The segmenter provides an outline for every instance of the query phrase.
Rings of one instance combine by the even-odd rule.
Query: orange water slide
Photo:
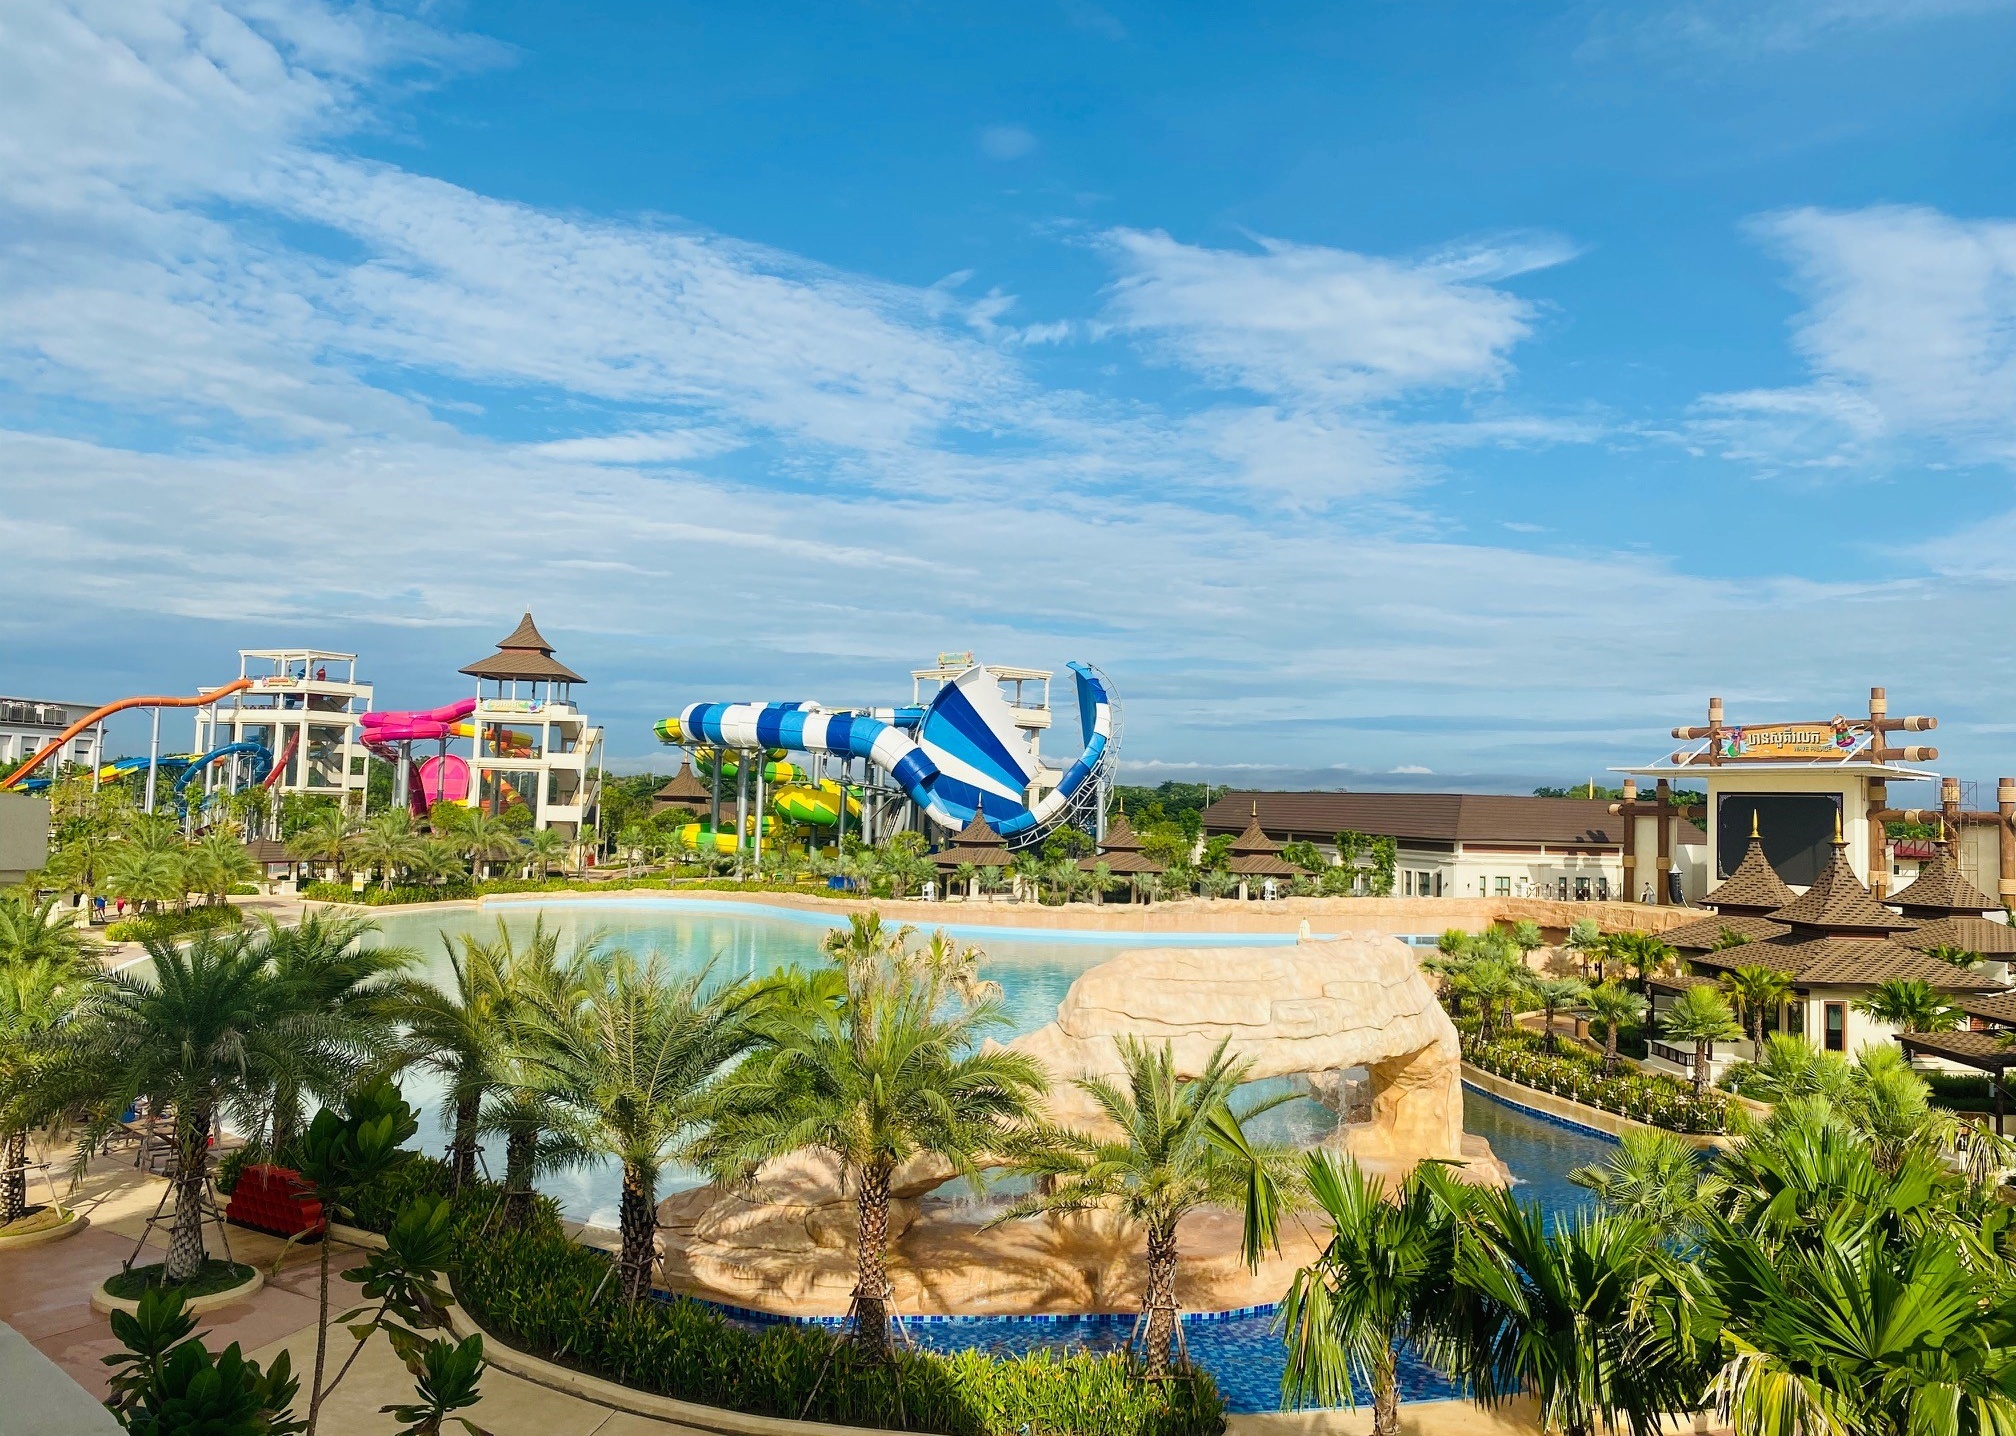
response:
[[[224,686],[195,696],[134,696],[100,707],[75,722],[0,783],[0,791],[10,788],[31,774],[39,765],[62,749],[72,738],[113,714],[134,708],[191,707],[204,706],[224,697],[256,686],[253,679],[242,678]]]

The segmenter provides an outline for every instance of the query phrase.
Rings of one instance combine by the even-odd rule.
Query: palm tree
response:
[[[1544,936],[1538,923],[1530,920],[1521,920],[1513,924],[1508,935],[1512,943],[1519,951],[1522,962],[1528,960],[1533,951],[1544,945]]]
[[[234,887],[258,881],[261,871],[243,845],[230,833],[216,829],[190,845],[187,861],[187,873],[193,888],[203,893],[210,904],[221,905]]]
[[[474,810],[453,835],[463,854],[471,860],[478,879],[492,877],[491,864],[516,855],[521,847],[518,835],[506,826],[501,818],[481,810]]]
[[[36,898],[17,891],[0,892],[0,966],[52,964],[65,968],[74,966],[101,950],[78,925],[77,913],[57,911],[57,898]]]
[[[1699,1239],[1701,1284],[1717,1306],[1721,1367],[1711,1386],[1718,1412],[1743,1433],[1847,1433],[1986,1432],[2016,1429],[2016,1403],[2005,1377],[2016,1348],[2016,1312],[2007,1299],[2005,1266],[1980,1260],[1973,1218],[1932,1163],[1884,1173],[1861,1144],[1811,1103],[1796,1103],[1793,1117],[1737,1151],[1768,1186],[1706,1224]],[[1797,1211],[1806,1219],[1787,1222],[1780,1215]]]
[[[1852,1004],[1856,1011],[1904,1032],[1930,1032],[1949,1031],[1961,1026],[1965,1016],[1935,988],[1925,980],[1895,978],[1881,982]]]
[[[1600,948],[1602,936],[1599,924],[1592,919],[1579,919],[1570,924],[1566,945],[1577,954],[1581,965],[1581,974],[1585,981],[1590,977],[1590,954]]]
[[[529,874],[534,878],[544,878],[554,869],[565,862],[570,843],[565,835],[553,829],[539,829],[527,835],[524,845]]]
[[[304,1093],[325,1104],[335,1101],[365,1068],[392,1055],[397,1043],[395,1016],[406,987],[397,980],[418,958],[413,949],[397,946],[365,946],[362,939],[376,932],[376,923],[362,917],[330,917],[311,911],[290,927],[265,916],[254,944],[270,965],[270,978],[281,990],[281,1003],[300,1023],[294,1036],[269,1054],[270,1106],[268,1149],[278,1159],[292,1143],[302,1123]]]
[[[1463,973],[1465,991],[1478,1003],[1480,1011],[1479,1038],[1489,1043],[1495,1035],[1501,1009],[1507,1011],[1530,990],[1532,976],[1523,965],[1508,959],[1489,956],[1469,963]]]
[[[266,955],[243,934],[202,933],[185,945],[150,938],[147,964],[112,974],[93,1006],[94,1032],[87,1062],[98,1073],[103,1112],[119,1113],[144,1095],[157,1111],[173,1110],[175,1213],[165,1272],[168,1284],[184,1283],[200,1273],[207,1256],[201,1222],[208,1146],[216,1116],[225,1104],[242,1098],[264,1080],[270,1049],[290,1036],[283,996],[267,971]]]
[[[94,898],[103,885],[110,860],[121,844],[119,840],[109,832],[89,830],[63,842],[44,869],[50,879],[83,896],[87,913],[92,909]]]
[[[57,944],[9,942],[6,927],[0,927],[0,1230],[27,1214],[27,1163],[29,1131],[67,1108],[78,1092],[83,1069],[72,1060],[98,977],[76,951]],[[10,894],[0,900],[0,915],[24,903]]]
[[[1677,952],[1657,936],[1637,931],[1610,934],[1604,945],[1607,958],[1623,964],[1628,972],[1635,973],[1642,985],[1642,979],[1677,959]]]
[[[756,988],[749,985],[707,987],[705,972],[674,983],[655,964],[620,951],[588,953],[570,970],[567,981],[528,993],[529,1020],[537,1035],[524,1054],[536,1086],[578,1112],[586,1145],[620,1163],[621,1292],[632,1305],[648,1297],[655,1260],[657,1179],[665,1164],[686,1149],[705,1127],[714,1088],[725,1070],[752,1047]]]
[[[552,1011],[575,1010],[585,995],[572,975],[583,970],[594,945],[582,949],[573,965],[560,962],[557,936],[537,922],[525,944],[515,944],[501,929],[492,960],[497,964],[502,992],[500,1018],[508,1032],[498,1088],[483,1100],[477,1132],[502,1138],[505,1152],[504,1213],[506,1226],[522,1230],[533,1222],[536,1179],[575,1163],[590,1153],[580,1118],[548,1089],[534,1060],[541,1042],[537,1012],[541,1002]]]
[[[1524,1392],[1537,1400],[1541,1429],[1559,1429],[1567,1436],[1591,1436],[1605,1425],[1653,1432],[1665,1412],[1690,1410],[1701,1389],[1688,1363],[1656,1355],[1662,1315],[1677,1307],[1680,1281],[1650,1224],[1611,1214],[1550,1223],[1539,1203],[1524,1203],[1507,1191],[1478,1190],[1469,1198],[1456,1224],[1453,1297],[1422,1345],[1432,1361],[1470,1384],[1474,1400],[1490,1408]]]
[[[1589,987],[1580,977],[1542,978],[1533,980],[1530,985],[1533,996],[1541,1004],[1545,1020],[1545,1031],[1550,1040],[1553,1036],[1556,1013],[1563,1010],[1572,1011],[1579,1009],[1589,994]]]
[[[319,811],[308,825],[287,840],[286,847],[289,856],[297,860],[325,864],[325,879],[336,882],[349,855],[355,826],[348,812],[340,807],[330,806]]]
[[[1743,1031],[1726,1001],[1715,987],[1706,983],[1686,988],[1659,1019],[1661,1033],[1673,1041],[1693,1042],[1693,1085],[1697,1096],[1706,1095],[1710,1077],[1710,1053],[1714,1042],[1741,1038]]]
[[[1603,1070],[1605,1076],[1614,1073],[1617,1067],[1619,1030],[1625,1024],[1639,1022],[1648,1005],[1642,996],[1613,981],[1606,981],[1591,989],[1585,1001],[1593,1019],[1600,1020],[1606,1025]]]
[[[1744,1089],[1762,1100],[1775,1103],[1818,1095],[1832,1098],[1846,1090],[1851,1075],[1847,1062],[1837,1054],[1824,1052],[1802,1037],[1782,1033],[1769,1036],[1753,1063]]]
[[[1793,989],[1789,975],[1769,967],[1752,964],[1737,967],[1726,972],[1720,978],[1720,989],[1741,1009],[1748,1021],[1754,1058],[1762,1054],[1767,1017],[1775,1013]]]
[[[449,1152],[452,1177],[457,1190],[475,1179],[479,1121],[484,1098],[504,1086],[511,1036],[506,1020],[512,1001],[506,970],[512,941],[500,917],[495,942],[485,943],[466,933],[457,941],[443,935],[450,968],[450,983],[408,982],[401,984],[393,1001],[398,1022],[406,1029],[392,1063],[396,1067],[419,1066],[444,1076],[452,1125]]]
[[[1568,1171],[1568,1180],[1595,1193],[1605,1209],[1622,1217],[1639,1220],[1667,1234],[1680,1235],[1690,1231],[1704,1210],[1703,1169],[1699,1152],[1674,1133],[1645,1126],[1631,1126],[1620,1135],[1618,1148],[1601,1164],[1586,1165]]]
[[[1282,1392],[1295,1401],[1356,1407],[1356,1381],[1372,1393],[1374,1436],[1399,1436],[1398,1356],[1430,1330],[1451,1301],[1455,1230],[1452,1212],[1468,1189],[1449,1181],[1433,1163],[1417,1166],[1390,1199],[1380,1181],[1366,1176],[1353,1160],[1319,1148],[1304,1155],[1305,1185],[1333,1232],[1318,1260],[1297,1272],[1281,1305],[1288,1352]]]
[[[1186,1213],[1204,1206],[1243,1208],[1246,1215],[1245,1251],[1249,1264],[1257,1265],[1263,1247],[1273,1242],[1281,1208],[1281,1153],[1250,1144],[1242,1122],[1283,1098],[1235,1115],[1228,1104],[1251,1064],[1229,1061],[1222,1041],[1197,1079],[1179,1077],[1171,1043],[1153,1047],[1124,1036],[1118,1040],[1126,1087],[1103,1077],[1082,1078],[1076,1083],[1119,1134],[1108,1139],[1060,1131],[1019,1165],[1040,1180],[1039,1190],[1010,1207],[999,1220],[1108,1205],[1146,1229],[1146,1278],[1143,1303],[1147,1371],[1152,1378],[1165,1374],[1178,1317],[1175,1282],[1178,1263],[1177,1226]]]
[[[124,899],[133,905],[136,912],[165,903],[179,901],[187,892],[183,863],[178,852],[157,850],[122,841],[117,847],[108,862],[104,884],[109,895]]]
[[[424,853],[424,840],[415,828],[410,814],[405,808],[394,808],[369,820],[350,842],[349,853],[363,867],[377,870],[382,890],[389,893],[399,872],[420,861]]]
[[[904,947],[907,931],[889,932],[873,913],[850,915],[850,928],[828,939],[836,970],[801,978],[762,1025],[762,1044],[724,1080],[708,1131],[693,1155],[721,1180],[737,1180],[767,1160],[809,1147],[836,1157],[855,1196],[857,1215],[857,1282],[851,1307],[855,1340],[873,1355],[886,1352],[890,1287],[886,1267],[891,1182],[899,1165],[918,1156],[936,1157],[977,1183],[983,1154],[1013,1154],[1024,1145],[1015,1129],[1034,1121],[1045,1082],[1041,1067],[1021,1053],[979,1049],[981,1035],[1007,1022],[996,996],[960,1002],[949,970],[935,970]]]

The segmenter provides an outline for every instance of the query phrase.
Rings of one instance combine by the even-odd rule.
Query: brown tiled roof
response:
[[[1102,863],[1115,875],[1159,874],[1165,871],[1164,865],[1135,850],[1120,849],[1103,851],[1080,859],[1077,866],[1089,873]]]
[[[2009,1026],[2016,1026],[2016,993],[2004,992],[2000,993],[1963,995],[1956,1000],[1955,1005],[1962,1011],[1973,1017]]]
[[[1941,944],[1956,947],[1990,957],[2016,956],[2016,927],[1970,914],[1960,914],[1923,921],[1914,931],[1899,935],[1899,942],[1926,951]]]
[[[1719,951],[1689,954],[1694,965],[1723,971],[1746,965],[1767,966],[1784,972],[1801,986],[1872,986],[1890,979],[1921,979],[1941,991],[1956,992],[1999,990],[2001,982],[1958,968],[1885,937],[1852,938],[1811,937],[1800,940],[1795,933],[1785,938]]]
[[[697,803],[712,806],[712,789],[694,774],[689,760],[683,760],[676,775],[654,793],[654,804],[666,806],[692,806]]]
[[[1845,856],[1845,843],[1837,837],[1830,861],[1804,895],[1768,914],[1771,918],[1801,931],[1805,936],[1828,933],[1885,934],[1907,931],[1917,926],[1911,919],[1899,917],[1875,901],[1850,869]]]
[[[1143,846],[1142,840],[1136,835],[1122,810],[1108,825],[1105,836],[1100,845],[1100,851],[1107,853],[1126,851],[1139,852]]]
[[[1702,904],[1719,912],[1746,912],[1759,915],[1790,905],[1796,896],[1765,859],[1761,845],[1753,830],[1742,859],[1727,879],[1707,894]]]
[[[1784,925],[1765,917],[1739,913],[1733,913],[1700,920],[1659,934],[1661,940],[1678,950],[1688,951],[1716,949],[1724,931],[1733,931],[1749,939],[1751,944],[1782,936],[1791,930]]]
[[[1257,799],[1250,808],[1248,824],[1230,846],[1232,856],[1227,868],[1234,874],[1250,877],[1268,877],[1293,876],[1300,870],[1278,856],[1281,844],[1267,837],[1259,822]]]
[[[2016,1064],[2016,1049],[2004,1045],[2002,1033],[1962,1030],[1937,1033],[1906,1033],[1899,1040],[1911,1050],[1959,1061],[1964,1064],[1999,1070]]]
[[[1977,916],[2000,908],[2001,904],[1985,895],[1964,878],[1949,853],[1942,849],[1922,865],[1915,880],[1885,900],[1913,917],[1930,917],[1969,913]]]
[[[542,681],[585,682],[583,678],[552,657],[552,648],[539,632],[528,611],[510,635],[499,643],[497,652],[460,669],[463,674],[480,678]]]
[[[1335,832],[1348,831],[1430,842],[1511,843],[1620,848],[1624,821],[1608,812],[1608,800],[1560,799],[1497,794],[1245,790],[1227,794],[1206,809],[1201,819],[1206,835],[1240,832],[1257,808],[1258,823],[1266,832],[1328,841]],[[1684,821],[1679,825],[1683,844],[1706,841],[1698,826]]]
[[[1006,843],[987,822],[981,809],[976,806],[972,818],[950,841],[947,847],[932,855],[932,861],[941,869],[955,868],[964,862],[976,867],[1005,866],[1011,859]]]

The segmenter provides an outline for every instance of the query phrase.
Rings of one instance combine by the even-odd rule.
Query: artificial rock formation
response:
[[[1369,937],[1268,948],[1159,949],[1126,953],[1081,975],[1065,995],[1057,1021],[1009,1044],[1042,1060],[1052,1074],[1052,1104],[1057,1118],[1091,1130],[1103,1120],[1073,1078],[1120,1072],[1119,1037],[1172,1042],[1180,1073],[1196,1075],[1224,1038],[1233,1057],[1253,1062],[1252,1078],[1307,1076],[1313,1094],[1345,1114],[1342,1140],[1367,1169],[1397,1177],[1425,1157],[1463,1162],[1466,1179],[1497,1184],[1507,1175],[1481,1140],[1464,1138],[1458,1037],[1405,945],[1389,937]],[[1108,1211],[986,1225],[995,1209],[937,1192],[948,1170],[920,1160],[898,1172],[890,1216],[890,1275],[904,1312],[1051,1312],[1131,1310],[1141,1301],[1141,1232]],[[853,1203],[831,1158],[807,1152],[769,1164],[744,1188],[704,1187],[672,1195],[659,1204],[661,1280],[675,1289],[762,1308],[808,1314],[844,1312],[855,1279]],[[1284,1250],[1250,1273],[1240,1258],[1240,1214],[1209,1210],[1193,1213],[1179,1228],[1178,1300],[1189,1309],[1225,1308],[1278,1299],[1296,1267],[1316,1257],[1320,1244],[1305,1222],[1286,1223]]]
[[[1388,937],[1348,938],[1268,948],[1156,949],[1130,952],[1081,974],[1066,994],[1057,1021],[1009,1044],[1043,1062],[1055,1078],[1052,1099],[1058,1119],[1081,1125],[1099,1120],[1090,1100],[1070,1079],[1121,1073],[1120,1037],[1171,1044],[1180,1073],[1198,1075],[1222,1040],[1233,1059],[1251,1062],[1250,1080],[1365,1069],[1371,1086],[1370,1121],[1345,1128],[1348,1147],[1365,1165],[1398,1175],[1423,1158],[1464,1161],[1459,1041],[1406,944]]]

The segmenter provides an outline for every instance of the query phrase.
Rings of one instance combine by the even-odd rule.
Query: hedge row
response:
[[[519,1349],[641,1390],[765,1416],[959,1436],[1213,1436],[1224,1430],[1224,1406],[1208,1373],[1151,1384],[1124,1355],[1042,1351],[1008,1359],[971,1350],[950,1354],[901,1350],[888,1361],[869,1360],[834,1330],[790,1323],[753,1331],[732,1324],[714,1309],[684,1298],[627,1306],[617,1299],[606,1256],[553,1233],[481,1237],[465,1233],[452,1276],[456,1297],[487,1330]]]
[[[1727,1131],[1729,1104],[1723,1093],[1711,1091],[1704,1097],[1696,1097],[1691,1086],[1662,1075],[1620,1071],[1605,1077],[1599,1059],[1578,1049],[1549,1045],[1537,1034],[1502,1035],[1486,1044],[1466,1032],[1463,1042],[1465,1060],[1485,1071],[1523,1085],[1651,1125],[1689,1134],[1712,1134]]]
[[[112,942],[142,942],[152,939],[169,939],[206,931],[239,926],[244,920],[242,910],[227,904],[201,904],[180,912],[170,911],[138,915],[114,921],[104,929],[104,938]]]

